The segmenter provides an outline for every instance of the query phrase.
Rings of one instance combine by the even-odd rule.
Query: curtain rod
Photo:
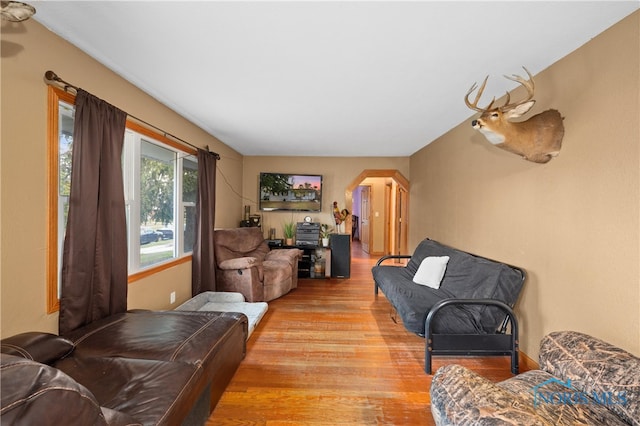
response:
[[[77,92],[79,88],[76,86],[69,83],[57,76],[58,75],[54,72],[50,70],[45,73],[44,77],[47,82],[51,82],[63,85],[63,89],[67,92],[71,89]],[[165,131],[154,125],[131,114],[125,113],[130,117],[162,133],[166,137],[170,137],[182,143],[190,146],[198,150],[200,148],[176,136]],[[220,154],[210,151],[208,145],[206,145],[205,148],[210,154],[214,155],[217,160],[220,160]]]

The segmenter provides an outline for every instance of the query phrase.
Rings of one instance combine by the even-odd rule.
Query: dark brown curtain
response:
[[[73,143],[70,200],[63,254],[59,324],[59,331],[62,335],[96,320],[127,309],[127,237],[121,160],[126,120],[126,113],[80,89],[77,93]]]
[[[198,194],[196,204],[196,232],[192,258],[192,295],[195,296],[203,291],[216,291],[215,268],[215,259],[213,239],[214,235],[216,171],[216,155],[198,148]]]

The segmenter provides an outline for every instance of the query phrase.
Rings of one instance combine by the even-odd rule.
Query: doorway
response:
[[[357,222],[352,225],[352,229],[357,229],[357,236],[360,240],[363,251],[371,255],[406,254],[408,237],[408,229],[409,181],[397,170],[364,170],[345,190],[347,209],[355,213],[351,217]]]
[[[360,208],[359,215],[353,215],[354,220],[361,222],[355,226],[359,229],[359,237],[362,249],[365,253],[370,253],[370,230],[369,225],[370,221],[371,209],[370,199],[371,193],[371,186],[367,185],[359,185],[360,193]]]

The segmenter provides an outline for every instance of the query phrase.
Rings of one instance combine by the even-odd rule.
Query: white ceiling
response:
[[[522,72],[523,64],[535,75],[640,7],[638,1],[502,1],[320,2],[299,1],[267,2],[69,1],[31,1],[37,9],[35,19],[129,81],[241,153],[245,155],[340,156],[409,156],[472,115],[462,99],[473,82],[491,75],[484,97],[499,96],[516,85],[500,76]]]

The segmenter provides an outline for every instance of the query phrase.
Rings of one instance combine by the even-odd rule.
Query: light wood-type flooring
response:
[[[209,419],[208,425],[432,425],[429,390],[432,378],[424,373],[424,339],[405,330],[399,319],[397,325],[391,318],[391,307],[382,293],[375,297],[371,269],[376,260],[361,251],[356,240],[352,248],[351,279],[300,279],[297,289],[279,299],[269,302],[269,310],[248,341],[246,356]],[[495,382],[512,376],[508,357],[457,357],[434,357],[433,370],[447,363],[460,363]]]

